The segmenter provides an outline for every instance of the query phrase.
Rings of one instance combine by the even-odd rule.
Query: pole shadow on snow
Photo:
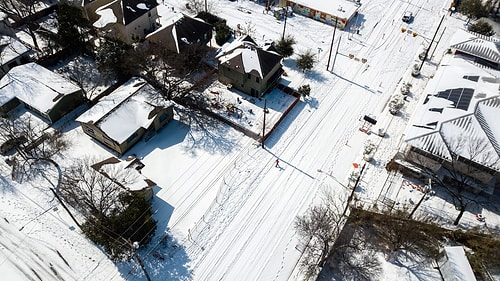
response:
[[[307,173],[296,166],[295,166],[283,159],[278,157],[278,156],[265,147],[264,148],[265,150],[274,157],[279,160],[279,164],[276,166],[281,170],[282,170],[286,167],[283,166],[289,166],[303,174],[312,179],[316,179],[315,178]]]
[[[380,93],[376,91],[365,85],[362,85],[355,82],[346,78],[345,78],[334,72],[333,74],[339,78],[348,82],[352,84],[353,85],[357,86],[370,92],[374,94],[375,94],[379,95]]]

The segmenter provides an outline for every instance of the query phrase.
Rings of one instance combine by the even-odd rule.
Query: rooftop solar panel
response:
[[[436,96],[450,100],[454,104],[455,108],[460,109],[467,111],[474,93],[474,89],[468,88],[457,88],[455,89],[450,89],[443,91],[439,92]]]

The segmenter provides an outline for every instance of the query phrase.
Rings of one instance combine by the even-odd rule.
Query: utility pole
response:
[[[139,247],[139,243],[137,242],[135,242],[131,243],[131,241],[121,236],[120,236],[130,247],[133,252],[134,256],[137,260],[143,271],[147,280],[148,281],[152,281],[150,277],[142,260],[137,253],[137,251]]]
[[[345,216],[348,210],[350,203],[354,197],[356,188],[361,178],[361,177],[366,165],[366,163],[363,164],[365,165],[363,165],[356,181],[352,189],[352,191],[349,197],[348,198],[346,206],[343,212],[342,216]]]
[[[265,135],[266,113],[267,110],[266,105],[266,100],[264,97],[264,109],[263,113],[264,111],[263,123],[262,136],[261,143],[261,147],[264,148]]]
[[[53,193],[57,199],[70,216],[77,226],[81,229],[81,226],[73,215],[64,203],[57,193],[53,188],[50,188],[50,189]]]
[[[207,0],[205,0],[205,12],[209,13],[208,12]]]
[[[283,31],[282,40],[284,40],[285,34],[286,25],[287,21],[288,7],[289,6],[285,6],[285,13],[284,26]]]
[[[326,70],[328,71],[329,66],[332,52],[333,48],[334,38],[335,38],[335,34],[337,23],[337,18],[335,18],[335,22],[334,27],[333,35],[331,43],[329,55],[328,59],[327,66]]]
[[[426,59],[432,44],[433,43],[436,36],[445,17],[445,14],[444,14],[441,19],[436,30],[428,48],[427,48],[423,59],[421,64],[419,68],[420,71]]]

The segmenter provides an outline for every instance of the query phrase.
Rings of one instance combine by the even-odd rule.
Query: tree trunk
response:
[[[458,215],[453,224],[454,225],[458,225],[460,220],[463,215],[465,211],[465,206],[459,206],[461,207],[459,215]]]

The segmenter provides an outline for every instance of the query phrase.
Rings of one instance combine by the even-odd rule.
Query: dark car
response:
[[[412,21],[413,17],[412,12],[406,11],[403,15],[402,20],[403,22],[410,23]]]

